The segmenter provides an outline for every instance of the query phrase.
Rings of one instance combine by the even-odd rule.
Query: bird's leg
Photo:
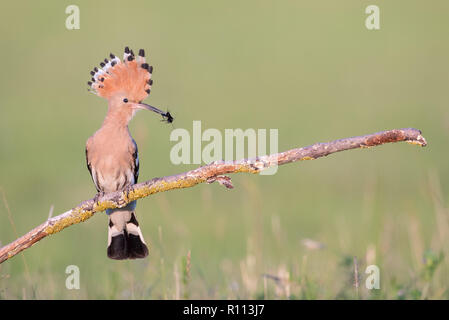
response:
[[[100,191],[94,196],[93,200],[94,198],[94,203],[96,203],[97,204],[101,198],[105,195],[105,192],[101,191]]]
[[[123,191],[126,195],[126,197],[128,197],[130,193],[134,190],[134,186],[135,185],[131,184],[127,186],[123,189]],[[125,202],[121,203],[124,205],[127,205],[127,203]]]
[[[129,185],[125,187],[123,191],[125,191],[127,196],[133,191],[134,187],[134,185]]]

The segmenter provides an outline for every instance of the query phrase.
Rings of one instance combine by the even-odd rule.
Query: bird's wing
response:
[[[132,169],[134,177],[134,183],[135,185],[138,181],[139,173],[139,163],[138,150],[136,142],[132,138],[133,151],[132,149],[133,164]]]
[[[98,193],[100,190],[97,183],[95,174],[92,173],[92,169],[91,164],[89,158],[89,148],[90,140],[89,138],[86,144],[85,152],[86,156],[86,161],[87,167],[94,183],[97,190]]]

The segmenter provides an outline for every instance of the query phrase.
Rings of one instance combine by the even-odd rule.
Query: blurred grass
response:
[[[233,176],[236,189],[229,192],[217,185],[203,185],[187,190],[158,194],[138,202],[138,214],[145,237],[151,246],[148,260],[117,262],[106,259],[106,217],[102,214],[44,240],[23,254],[30,273],[19,255],[0,266],[0,298],[53,299],[91,298],[167,299],[187,297],[195,299],[224,298],[354,298],[352,256],[358,256],[362,280],[368,260],[381,268],[381,289],[375,292],[360,288],[359,298],[448,299],[448,213],[449,168],[446,161],[449,138],[449,59],[447,1],[397,1],[380,3],[381,30],[369,31],[364,27],[365,9],[372,1],[231,1],[168,1],[116,1],[4,2],[0,22],[2,72],[0,76],[0,181],[19,235],[45,220],[52,204],[56,215],[93,196],[94,188],[85,165],[84,145],[87,138],[102,124],[107,102],[87,92],[85,84],[92,68],[111,52],[119,55],[125,45],[146,50],[155,69],[153,90],[148,102],[169,109],[175,117],[174,127],[191,129],[193,120],[202,120],[202,128],[279,128],[279,150],[392,128],[415,127],[422,130],[430,145],[423,150],[406,144],[389,145],[367,150],[345,152],[323,159],[281,167],[275,176]],[[139,146],[141,166],[140,181],[192,169],[195,165],[174,166],[169,160],[171,126],[161,125],[158,118],[142,112],[132,121],[131,130]],[[0,243],[5,244],[16,239],[4,203],[0,205]],[[70,31],[65,28],[65,7],[76,3],[81,9],[81,30]],[[75,264],[81,269],[81,290],[65,289],[65,266]],[[301,243],[306,237],[327,245],[323,250],[310,250]],[[191,252],[189,282],[184,281],[187,252]]]

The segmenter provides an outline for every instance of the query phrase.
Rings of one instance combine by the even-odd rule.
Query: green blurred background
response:
[[[153,114],[140,112],[129,126],[140,150],[140,181],[187,171],[197,165],[173,165],[169,158],[171,129],[180,128],[192,129],[192,120],[202,120],[202,128],[275,128],[279,129],[279,150],[395,128],[410,127],[421,129],[429,144],[425,149],[402,143],[340,153],[323,159],[282,166],[274,176],[232,175],[235,187],[231,192],[216,184],[157,194],[139,201],[137,211],[145,238],[150,244],[150,255],[146,260],[117,262],[106,258],[107,222],[104,212],[44,240],[0,266],[0,299],[171,299],[175,298],[218,299],[226,298],[309,299],[382,298],[393,299],[449,299],[449,210],[449,167],[447,162],[449,135],[449,18],[448,1],[427,1],[230,1],[11,1],[2,3],[0,26],[2,71],[0,77],[0,243],[7,244],[47,219],[52,204],[56,216],[96,194],[85,163],[84,142],[101,124],[107,108],[106,101],[86,91],[89,71],[111,52],[121,57],[124,46],[145,49],[154,68],[152,93],[146,102],[170,110],[175,117],[174,127],[164,124]],[[380,266],[381,290],[366,290],[364,269],[371,263]],[[67,30],[65,8],[73,3],[80,7],[81,30]],[[380,31],[366,30],[366,6],[380,5]],[[66,290],[66,266],[77,265],[81,271],[80,290]],[[361,287],[354,289],[353,257],[357,257]]]

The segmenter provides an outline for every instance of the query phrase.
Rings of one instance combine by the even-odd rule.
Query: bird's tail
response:
[[[135,214],[135,201],[123,208],[108,210],[107,213],[109,216],[108,243],[107,254],[109,258],[118,260],[144,258],[148,255],[148,248],[145,242]]]

